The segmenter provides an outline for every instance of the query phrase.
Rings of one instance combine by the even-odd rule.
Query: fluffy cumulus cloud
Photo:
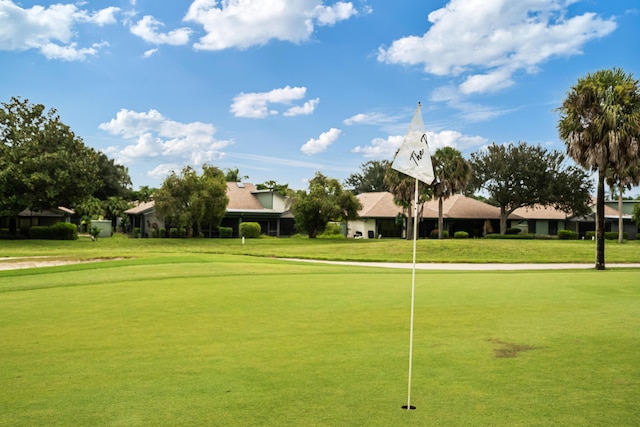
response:
[[[280,113],[272,104],[291,105],[293,102],[303,100],[306,96],[307,87],[287,87],[274,89],[268,92],[241,93],[234,98],[230,110],[235,117],[254,118],[265,118],[271,115],[276,115]],[[313,113],[319,102],[317,98],[298,105],[292,106],[285,111],[283,115],[289,117],[299,115],[307,115]]]
[[[378,60],[388,63],[423,66],[425,72],[436,75],[447,75],[458,76],[463,80],[458,89],[464,94],[491,92],[513,85],[513,76],[518,71],[535,72],[541,64],[552,58],[580,54],[583,47],[588,41],[606,36],[616,29],[614,18],[604,19],[593,13],[586,13],[572,17],[568,17],[568,6],[576,0],[450,0],[446,6],[430,13],[427,18],[431,26],[425,34],[418,36],[409,36],[396,40],[388,47],[379,47]]]
[[[136,23],[132,25],[130,29],[131,33],[141,38],[147,42],[154,44],[183,45],[187,44],[192,31],[191,29],[185,27],[177,29],[164,33],[159,30],[165,25],[152,16],[146,15]]]
[[[322,0],[228,0],[220,2],[213,0],[194,0],[183,20],[201,25],[206,33],[193,47],[197,49],[208,50],[220,50],[228,48],[246,49],[252,46],[265,44],[272,40],[278,40],[299,43],[309,39],[317,26],[332,25],[340,21],[348,19],[358,13],[351,2],[339,2],[326,6]]]
[[[311,155],[323,152],[332,144],[339,138],[342,132],[336,128],[331,128],[330,130],[321,134],[317,139],[313,138],[309,139],[300,149],[304,154]]]
[[[70,61],[78,61],[97,54],[100,49],[108,44],[102,41],[96,42],[84,47],[79,46],[77,40],[76,25],[82,23],[100,26],[116,23],[116,15],[121,9],[114,7],[110,7],[91,12],[80,8],[74,4],[55,4],[45,7],[37,5],[30,8],[23,8],[12,1],[2,0],[0,4],[0,50],[22,50],[36,49],[49,59],[56,59]]]
[[[447,147],[453,147],[461,151],[479,147],[488,143],[488,139],[478,136],[470,136],[462,134],[457,131],[446,130],[439,132],[426,132],[430,151],[432,155],[438,148]],[[370,145],[364,146],[358,146],[351,150],[354,153],[362,154],[364,158],[382,159],[392,159],[396,152],[401,146],[404,140],[404,136],[399,135],[397,136],[390,136],[386,139],[378,138],[372,140]]]
[[[198,165],[221,158],[223,154],[221,150],[230,145],[232,141],[223,141],[215,139],[216,128],[212,125],[200,122],[182,123],[171,120],[165,117],[159,112],[153,109],[146,112],[139,112],[123,109],[111,121],[100,124],[99,128],[113,135],[120,136],[131,143],[123,148],[110,147],[107,152],[115,154],[117,161],[124,164],[130,163],[134,160],[142,158],[175,159],[179,158],[192,165]]]

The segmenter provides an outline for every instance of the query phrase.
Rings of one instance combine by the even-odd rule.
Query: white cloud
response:
[[[120,136],[127,140],[134,140],[132,143],[119,150],[114,147],[109,147],[108,152],[116,154],[116,160],[124,164],[129,164],[133,159],[166,157],[182,159],[186,162],[195,166],[220,158],[223,154],[221,150],[231,144],[232,141],[217,140],[213,137],[217,131],[213,125],[200,122],[182,123],[170,120],[157,111],[152,109],[147,112],[139,112],[123,109],[117,113],[116,117],[108,122],[98,125],[100,129],[112,134]]]
[[[483,1],[451,0],[445,7],[432,12],[427,16],[431,26],[423,36],[409,36],[394,41],[388,48],[380,47],[377,60],[388,63],[423,66],[425,72],[436,75],[462,76],[464,80],[460,87],[461,92],[466,94],[496,91],[513,84],[512,75],[518,71],[535,72],[541,64],[555,57],[579,55],[583,46],[590,40],[603,37],[615,30],[616,24],[613,19],[604,19],[592,13],[567,18],[569,0],[487,0]]]
[[[341,134],[341,130],[335,128],[331,128],[330,130],[321,134],[318,139],[311,138],[301,147],[301,151],[305,154],[310,155],[316,154],[324,151],[339,138]]]
[[[386,139],[376,138],[372,140],[370,145],[362,147],[358,146],[351,150],[354,153],[362,154],[365,158],[388,159],[392,158],[400,147],[404,139],[403,135],[398,135],[396,136],[390,136]]]
[[[282,116],[290,117],[300,115],[308,115],[313,113],[319,102],[319,98],[315,98],[306,102],[301,106],[295,106],[288,109]]]
[[[130,28],[131,33],[150,43],[157,44],[184,45],[188,43],[192,30],[186,27],[180,28],[164,33],[157,31],[165,25],[152,16],[146,15]]]
[[[430,151],[432,155],[438,148],[447,147],[453,147],[462,151],[471,148],[481,146],[487,143],[487,139],[480,136],[472,136],[464,135],[457,131],[447,130],[439,132],[426,132]],[[387,139],[377,138],[373,139],[370,145],[364,146],[358,146],[351,150],[354,153],[362,154],[364,158],[385,159],[392,159],[395,155],[396,151],[400,148],[404,140],[404,135],[389,136]]]
[[[397,120],[397,118],[380,113],[359,113],[347,119],[343,120],[343,124],[350,126],[351,125],[363,124],[364,125],[378,125],[391,123]]]
[[[38,50],[49,59],[58,59],[70,61],[78,61],[97,54],[99,48],[106,46],[106,42],[94,43],[89,47],[78,47],[78,43],[74,40],[77,36],[75,25],[79,23],[86,23],[101,26],[116,23],[115,14],[121,10],[112,6],[92,13],[79,9],[75,4],[55,4],[45,7],[37,5],[27,9],[22,8],[12,1],[2,0],[0,4],[0,50],[16,50],[20,51],[34,49]]]
[[[256,118],[264,118],[273,115],[279,114],[278,110],[272,109],[271,104],[282,104],[289,105],[296,101],[304,99],[307,90],[306,87],[293,87],[287,86],[283,88],[274,89],[268,92],[242,93],[233,98],[233,102],[230,109],[235,117]],[[311,114],[319,102],[319,98],[308,101],[301,106],[295,106],[288,109],[283,115],[286,116],[293,116],[303,114]]]
[[[330,6],[324,5],[323,0],[228,0],[220,2],[213,0],[194,0],[189,8],[184,20],[202,25],[206,33],[194,46],[195,49],[210,50],[220,50],[228,48],[244,49],[257,45],[263,45],[274,39],[298,43],[308,40],[313,33],[316,25],[332,25],[339,21],[348,19],[357,13],[351,2],[339,2]]]
[[[156,165],[158,166],[147,172],[147,176],[155,179],[162,180],[170,175],[174,170],[177,174],[184,167],[180,165],[173,163],[169,163],[165,164]]]
[[[156,48],[152,48],[154,49],[150,49],[144,52],[143,55],[144,58],[148,58],[152,56],[158,52],[158,49]]]

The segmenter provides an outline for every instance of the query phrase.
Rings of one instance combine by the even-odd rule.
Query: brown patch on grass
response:
[[[520,353],[534,350],[542,348],[540,347],[523,344],[512,343],[504,341],[497,339],[488,339],[487,341],[500,346],[501,347],[494,348],[494,353],[496,358],[513,358],[517,357]]]

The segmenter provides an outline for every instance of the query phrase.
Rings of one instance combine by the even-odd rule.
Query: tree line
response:
[[[439,233],[442,238],[442,201],[452,195],[461,192],[472,196],[480,192],[488,196],[486,201],[500,207],[500,232],[505,233],[508,216],[516,209],[535,205],[550,206],[577,215],[588,214],[593,189],[589,173],[597,174],[596,199],[596,268],[604,268],[604,184],[616,189],[621,202],[624,190],[640,184],[640,86],[637,80],[620,69],[614,68],[588,74],[571,87],[559,109],[558,134],[566,146],[566,153],[522,142],[499,145],[494,143],[464,159],[459,151],[451,147],[440,148],[433,153],[432,160],[437,178],[433,185],[420,187],[420,201],[436,198],[439,205]],[[55,110],[14,97],[0,107],[0,215],[14,218],[9,224],[15,228],[15,217],[24,209],[40,210],[60,206],[73,207],[79,215],[86,217],[104,216],[116,218],[135,200],[142,201],[154,199],[158,209],[182,226],[196,228],[203,223],[219,225],[227,204],[225,182],[243,180],[237,168],[224,171],[210,165],[203,165],[201,177],[190,167],[166,177],[160,189],[145,187],[133,192],[127,168],[89,147],[63,122]],[[309,189],[295,191],[273,181],[257,185],[290,196],[297,227],[312,237],[323,231],[329,221],[354,219],[361,207],[355,195],[363,192],[390,191],[396,203],[404,208],[411,223],[413,179],[394,171],[388,161],[369,161],[361,165],[361,171],[350,175],[343,183],[319,173],[309,181]]]

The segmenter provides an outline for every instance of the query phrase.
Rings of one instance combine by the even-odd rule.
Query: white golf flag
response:
[[[421,105],[419,103],[412,120],[402,145],[398,151],[391,166],[393,169],[417,179],[428,185],[432,183],[435,177],[423,122],[421,112]]]

